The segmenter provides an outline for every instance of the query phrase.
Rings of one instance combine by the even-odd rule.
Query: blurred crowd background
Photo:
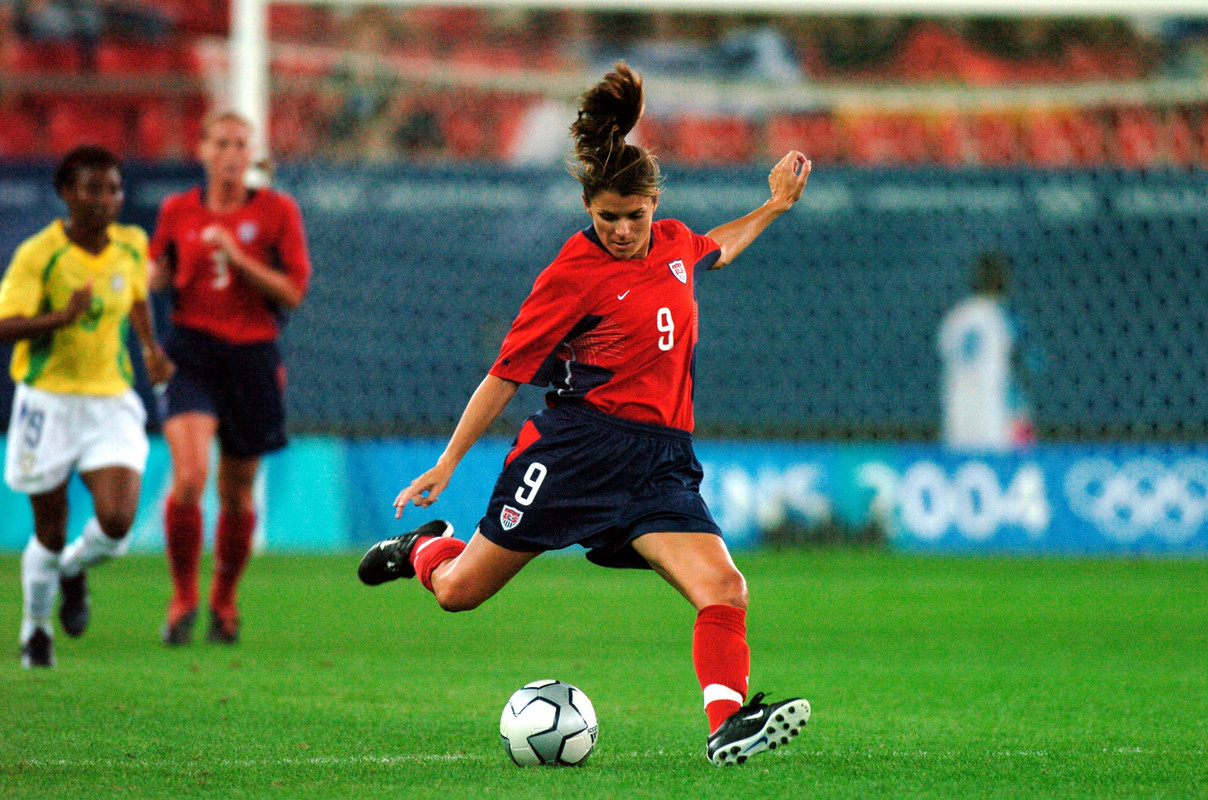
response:
[[[430,162],[489,160],[521,162],[548,160],[551,103],[568,104],[590,76],[622,57],[641,67],[665,102],[653,103],[638,135],[668,162],[693,164],[758,162],[805,139],[818,161],[858,165],[933,164],[953,165],[1124,166],[1196,165],[1208,161],[1208,22],[1202,19],[1063,17],[941,17],[497,8],[283,5],[270,6],[272,65],[271,149],[276,158]],[[196,142],[200,115],[221,89],[231,15],[228,0],[0,0],[0,158],[51,158],[85,135],[133,159],[186,159]]]

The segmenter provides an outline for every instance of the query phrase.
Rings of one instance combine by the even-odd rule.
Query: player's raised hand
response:
[[[405,507],[409,502],[417,507],[425,508],[435,503],[441,493],[447,486],[451,478],[451,471],[438,464],[412,481],[410,485],[399,493],[394,502],[396,520],[400,518]]]
[[[165,384],[175,373],[175,365],[167,355],[160,345],[156,344],[143,349],[143,358],[149,382],[155,387]]]
[[[239,252],[239,247],[230,231],[218,224],[213,224],[208,226],[201,232],[200,237],[205,244],[222,251],[229,255],[233,255]]]
[[[801,197],[813,165],[806,156],[799,151],[794,150],[787,153],[773,168],[769,176],[769,185],[773,203],[780,203],[790,207]]]

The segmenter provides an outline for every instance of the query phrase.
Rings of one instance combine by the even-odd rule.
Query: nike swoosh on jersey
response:
[[[627,290],[625,293],[617,295],[618,299],[618,300],[622,300],[629,294],[631,290]]]

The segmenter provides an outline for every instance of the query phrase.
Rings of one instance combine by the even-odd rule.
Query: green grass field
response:
[[[29,673],[16,656],[20,595],[17,557],[0,557],[0,631],[9,643],[0,670],[0,798],[526,798],[1177,798],[1208,797],[1208,561],[961,559],[828,550],[739,554],[751,587],[752,688],[776,695],[799,692],[811,700],[815,714],[802,737],[739,768],[715,769],[703,757],[705,723],[690,660],[691,608],[650,573],[602,571],[577,558],[540,558],[487,606],[465,615],[446,614],[412,581],[368,590],[355,581],[356,557],[259,557],[252,562],[243,590],[244,642],[231,649],[204,643],[169,651],[156,640],[168,586],[162,558],[130,556],[93,574],[94,624],[84,639],[58,641],[58,669]],[[497,740],[498,713],[514,688],[542,677],[557,677],[584,688],[600,714],[600,744],[583,767],[519,769],[508,761]]]

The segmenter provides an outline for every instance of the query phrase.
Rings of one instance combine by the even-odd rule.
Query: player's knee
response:
[[[220,508],[223,512],[243,515],[254,513],[255,508],[253,494],[250,489],[246,491],[238,490],[219,491],[218,496]]]
[[[133,511],[117,510],[116,511],[98,512],[96,516],[98,522],[104,535],[113,540],[120,540],[126,536],[133,525],[134,515]]]
[[[745,610],[748,606],[749,599],[747,586],[744,576],[738,570],[731,570],[720,574],[712,580],[708,589],[708,597],[706,605],[717,604],[726,605]]]
[[[199,470],[189,467],[175,468],[173,477],[172,496],[176,504],[191,506],[200,504],[207,477],[205,470]]]

